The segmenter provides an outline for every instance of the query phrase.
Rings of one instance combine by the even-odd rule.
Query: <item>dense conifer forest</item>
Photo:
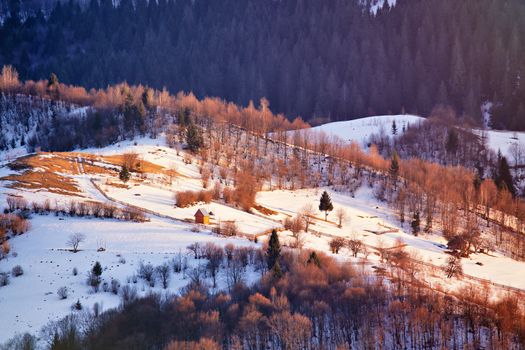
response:
[[[525,60],[520,51],[525,44],[525,3],[520,0],[399,0],[394,8],[386,7],[373,16],[360,1],[337,0],[327,1],[293,0],[276,1],[260,0],[235,1],[181,0],[138,1],[121,0],[116,8],[110,0],[88,1],[83,5],[74,1],[59,3],[51,12],[21,11],[17,0],[10,0],[4,8],[3,23],[0,27],[0,64],[13,64],[24,79],[42,79],[54,72],[62,82],[90,87],[102,87],[122,81],[147,84],[155,88],[165,87],[172,91],[193,91],[197,97],[216,96],[244,105],[266,96],[274,110],[290,117],[300,115],[310,121],[351,119],[373,114],[408,112],[426,115],[438,104],[452,105],[459,113],[481,123],[480,105],[487,101],[494,102],[492,125],[498,128],[525,129],[525,88],[519,81],[525,69]]]

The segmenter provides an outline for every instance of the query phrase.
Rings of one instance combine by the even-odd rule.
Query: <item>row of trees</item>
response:
[[[191,278],[190,283],[179,296],[166,298],[150,295],[142,299],[127,300],[118,311],[109,311],[97,316],[87,313],[73,315],[47,326],[44,333],[49,336],[49,349],[76,348],[96,349],[116,347],[182,349],[281,349],[364,348],[380,346],[386,349],[415,347],[446,348],[511,348],[523,346],[522,334],[525,323],[519,300],[511,296],[491,301],[489,291],[466,287],[451,297],[424,287],[405,273],[396,274],[395,283],[388,283],[380,276],[371,277],[365,272],[360,272],[321,253],[308,251],[297,252],[282,249],[274,232],[264,253],[267,271],[259,281],[249,288],[240,280],[227,290],[212,293],[204,279]],[[198,250],[199,256],[206,260],[212,279],[217,266],[235,264],[235,250],[210,247]],[[11,342],[23,341],[22,337]]]

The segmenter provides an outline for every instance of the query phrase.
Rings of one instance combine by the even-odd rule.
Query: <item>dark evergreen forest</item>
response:
[[[519,0],[399,0],[395,7],[383,9],[374,16],[356,0],[281,0],[196,0],[120,1],[119,7],[114,7],[111,0],[92,0],[83,7],[74,1],[58,4],[50,13],[19,16],[17,0],[11,0],[10,10],[0,28],[0,65],[13,64],[25,79],[42,79],[54,72],[62,82],[90,87],[102,87],[123,81],[176,91],[193,91],[198,97],[216,96],[245,105],[251,100],[267,97],[273,110],[291,117],[299,115],[310,121],[343,120],[369,115],[406,112],[428,115],[437,104],[448,104],[459,113],[481,123],[480,105],[486,101],[494,101],[493,127],[525,130],[525,85],[519,82],[525,68],[525,1]]]

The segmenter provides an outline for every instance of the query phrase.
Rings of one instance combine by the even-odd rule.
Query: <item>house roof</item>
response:
[[[206,209],[201,208],[200,207],[194,215],[195,217],[200,211],[201,215],[205,216],[209,216],[209,214]]]

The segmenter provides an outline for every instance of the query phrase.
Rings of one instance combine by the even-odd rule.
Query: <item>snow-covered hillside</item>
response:
[[[311,131],[316,131],[323,132],[329,135],[333,135],[338,137],[342,140],[350,142],[355,141],[362,147],[372,134],[378,134],[382,129],[385,134],[390,135],[392,134],[392,123],[395,121],[397,129],[397,134],[401,134],[406,127],[410,124],[416,124],[425,120],[424,118],[413,115],[387,115],[383,116],[375,116],[369,117],[346,121],[328,123],[312,128]]]
[[[321,131],[327,134],[336,136],[342,140],[349,142],[355,141],[361,146],[366,148],[372,134],[384,133],[385,135],[392,136],[392,124],[394,120],[397,128],[397,135],[401,135],[407,126],[423,122],[425,118],[413,115],[387,115],[383,116],[375,116],[346,121],[327,123],[310,129],[313,131]],[[525,132],[474,129],[473,131],[479,135],[485,135],[488,147],[496,153],[500,152],[514,163],[516,157],[520,157],[519,164],[523,163],[525,156]]]
[[[440,269],[447,258],[445,240],[436,226],[433,233],[414,236],[408,223],[400,225],[396,213],[386,203],[375,199],[373,188],[362,186],[354,195],[326,188],[262,191],[257,195],[257,202],[263,210],[249,213],[219,201],[200,203],[184,208],[175,207],[174,192],[204,189],[197,160],[188,161],[187,153],[167,147],[165,138],[154,139],[145,138],[122,142],[100,149],[88,149],[62,153],[35,155],[24,161],[34,165],[36,174],[61,175],[58,180],[67,182],[69,191],[60,188],[60,181],[47,188],[42,176],[32,177],[23,171],[0,166],[0,208],[5,207],[7,195],[23,196],[29,203],[49,201],[67,206],[70,201],[103,202],[120,207],[130,205],[145,211],[150,221],[140,223],[111,219],[70,217],[64,214],[31,215],[31,230],[9,240],[13,250],[7,259],[0,260],[0,272],[7,272],[19,264],[24,270],[24,275],[10,278],[10,284],[0,288],[0,304],[2,308],[2,319],[0,323],[0,343],[18,332],[38,332],[40,326],[71,313],[71,305],[78,300],[89,309],[97,302],[105,309],[117,306],[121,299],[110,291],[94,293],[86,283],[86,274],[97,260],[104,268],[103,281],[110,285],[116,279],[120,285],[135,288],[140,296],[152,291],[165,292],[159,285],[152,287],[135,277],[140,262],[157,266],[171,261],[181,253],[192,267],[204,263],[192,258],[186,247],[193,242],[212,242],[222,246],[229,243],[239,246],[260,247],[266,233],[273,228],[279,229],[284,245],[293,243],[292,233],[284,229],[283,220],[297,215],[307,203],[314,207],[310,232],[304,234],[304,248],[329,252],[329,242],[335,237],[358,237],[369,247],[355,259],[347,250],[336,256],[345,261],[361,262],[366,259],[372,265],[380,265],[378,247],[404,247],[425,269],[419,277],[433,286],[449,290],[481,278],[514,288],[525,289],[524,263],[514,261],[496,252],[473,254],[462,262],[466,276],[463,281],[445,279]],[[414,116],[385,116],[324,125],[318,129],[360,142],[382,127],[389,133],[394,119],[399,132],[408,124],[421,122],[422,118]],[[135,151],[141,160],[143,173],[135,173],[126,184],[119,180],[116,165],[122,155]],[[243,237],[225,238],[211,233],[214,226],[225,221],[234,221]],[[317,208],[322,190],[330,192],[334,206],[326,222]],[[210,225],[196,225],[191,222],[197,208],[204,208],[214,213]],[[167,291],[174,294],[189,281],[183,273],[173,273]],[[86,236],[77,253],[70,252],[66,241],[75,232]],[[69,297],[63,301],[56,295],[59,287],[68,287]],[[336,214],[339,208],[346,212],[346,218],[339,228]],[[247,271],[247,283],[258,277],[256,271]],[[172,183],[166,180],[170,168],[175,174]],[[220,286],[225,287],[225,274],[220,273]],[[215,173],[211,181],[219,180]],[[258,243],[253,242],[256,236],[260,237]],[[72,274],[75,267],[79,274]]]

